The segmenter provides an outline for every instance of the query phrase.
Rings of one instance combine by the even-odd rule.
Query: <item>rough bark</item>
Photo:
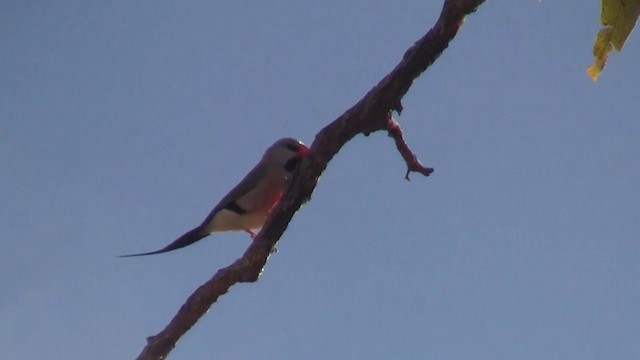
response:
[[[277,242],[286,229],[295,212],[310,198],[320,176],[329,162],[345,143],[358,134],[368,134],[385,129],[395,141],[397,148],[407,164],[406,179],[411,172],[418,172],[427,176],[434,170],[423,166],[404,141],[400,125],[391,116],[393,111],[400,113],[402,109],[401,100],[415,79],[431,65],[448,46],[463,23],[465,16],[475,11],[485,0],[445,0],[441,13],[435,25],[405,53],[401,62],[357,103],[334,121],[318,132],[306,158],[295,172],[285,193],[263,228],[242,256],[230,265],[217,271],[213,277],[192,293],[167,326],[159,334],[147,338],[147,344],[137,359],[164,359],[175,346],[176,342],[205,314],[212,305],[236,283],[256,282]]]

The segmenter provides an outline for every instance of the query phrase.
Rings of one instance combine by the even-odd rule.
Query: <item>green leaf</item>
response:
[[[597,80],[606,63],[608,55],[614,47],[619,52],[633,29],[640,13],[640,0],[601,0],[602,13],[601,14],[601,22],[603,27],[599,32],[594,43],[593,52],[595,58],[594,63],[586,70],[594,82]]]

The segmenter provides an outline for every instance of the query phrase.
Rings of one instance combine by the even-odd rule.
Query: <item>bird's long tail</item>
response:
[[[134,254],[124,255],[120,255],[117,257],[130,257],[143,256],[163,253],[178,249],[187,246],[196,242],[209,235],[209,233],[204,232],[202,226],[199,226],[195,228],[190,230],[168,245],[163,248],[159,250],[150,252]]]

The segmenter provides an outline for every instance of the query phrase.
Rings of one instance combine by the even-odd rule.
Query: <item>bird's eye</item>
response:
[[[286,147],[290,150],[294,152],[298,152],[298,150],[299,150],[297,145],[291,144],[287,144]]]

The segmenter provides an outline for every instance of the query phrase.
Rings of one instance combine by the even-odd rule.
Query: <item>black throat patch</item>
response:
[[[292,172],[294,171],[296,167],[300,162],[301,158],[299,157],[293,157],[287,161],[284,166],[285,170],[291,173]]]

